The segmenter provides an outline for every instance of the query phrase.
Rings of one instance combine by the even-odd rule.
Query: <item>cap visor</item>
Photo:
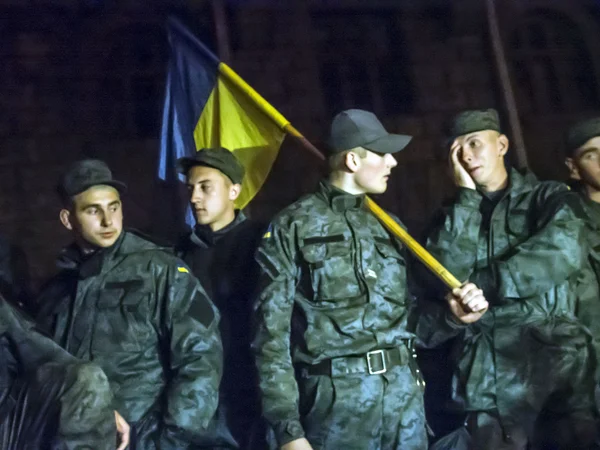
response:
[[[379,153],[395,153],[400,151],[406,147],[412,139],[412,136],[393,134],[387,134],[389,135],[380,138],[374,141],[367,144],[361,145],[368,150]]]

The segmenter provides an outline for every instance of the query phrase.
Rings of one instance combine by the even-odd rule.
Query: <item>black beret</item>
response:
[[[122,194],[126,192],[127,188],[126,184],[113,179],[111,171],[105,162],[100,160],[86,159],[75,163],[65,172],[57,188],[59,195],[64,198],[70,198],[96,185],[106,185],[114,187]]]
[[[451,122],[448,131],[448,136],[451,140],[461,136],[479,131],[490,130],[501,132],[498,112],[492,108],[484,110],[469,110],[463,111],[455,116]]]
[[[215,148],[207,148],[198,150],[192,157],[182,157],[177,160],[177,169],[179,173],[186,174],[192,166],[206,166],[214,168],[220,171],[225,175],[230,178],[233,183],[240,184],[244,177],[245,169],[232,152],[227,149],[220,147]]]
[[[600,118],[597,117],[578,122],[568,129],[566,136],[567,155],[572,156],[575,151],[582,146],[589,140],[600,135]]]

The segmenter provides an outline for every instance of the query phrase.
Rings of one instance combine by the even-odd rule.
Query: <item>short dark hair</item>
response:
[[[348,153],[352,152],[355,153],[362,159],[366,158],[368,150],[361,147],[356,148],[347,150],[335,153],[330,154],[328,160],[329,170],[331,171],[339,169],[339,168],[345,160]]]

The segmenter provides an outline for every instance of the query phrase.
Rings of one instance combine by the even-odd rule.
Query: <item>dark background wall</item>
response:
[[[169,13],[179,15],[210,47],[216,49],[212,3],[208,1],[91,0],[0,0],[0,231],[26,251],[36,284],[52,274],[55,254],[70,238],[57,221],[59,206],[53,190],[59,175],[71,162],[84,157],[102,157],[131,188],[125,204],[127,224],[151,233],[172,236],[165,193],[156,176],[161,109],[167,52],[164,24]],[[452,187],[446,175],[445,153],[442,146],[444,122],[462,108],[497,107],[505,117],[505,107],[490,43],[483,0],[434,1],[276,0],[268,1],[226,1],[227,34],[232,50],[231,65],[315,144],[321,143],[332,115],[347,107],[359,107],[375,111],[390,130],[415,135],[414,143],[399,155],[399,165],[381,204],[398,215],[418,234]],[[561,133],[571,121],[599,113],[600,53],[600,2],[589,0],[497,0],[498,13],[530,166],[541,178],[565,179]],[[322,171],[318,162],[293,142],[286,142],[267,184],[249,208],[252,215],[264,220],[314,186]]]

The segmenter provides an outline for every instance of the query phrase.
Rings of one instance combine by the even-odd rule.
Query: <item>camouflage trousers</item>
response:
[[[19,380],[13,387],[0,412],[0,448],[4,450],[115,450],[116,442],[115,416],[111,406],[112,398],[108,381],[102,371],[95,366],[87,364],[60,365],[53,363],[48,363],[41,366],[30,380]]]
[[[422,388],[408,365],[401,365],[390,368],[386,373],[378,375],[356,374],[332,377],[327,375],[300,375],[298,380],[300,392],[300,412],[307,439],[315,450],[427,450],[427,437]]]

